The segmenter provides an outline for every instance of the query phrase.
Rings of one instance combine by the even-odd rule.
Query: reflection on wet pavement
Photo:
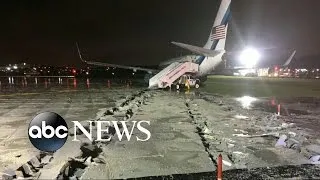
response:
[[[104,83],[106,88],[119,87],[125,87],[129,88],[134,87],[141,87],[141,83],[134,83],[130,80],[106,79],[101,79],[93,80],[89,78],[82,79],[75,78],[53,77],[0,77],[0,93],[24,92],[24,91],[28,92],[33,91],[45,91],[53,89],[84,89],[85,86],[88,89],[93,88],[93,89],[99,86]]]
[[[248,96],[244,96],[242,97],[236,98],[236,100],[240,102],[243,108],[248,109],[250,109],[253,103],[254,102],[258,100],[259,99],[252,97]]]

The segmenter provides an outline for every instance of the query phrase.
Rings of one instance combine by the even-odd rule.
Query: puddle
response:
[[[240,105],[245,109],[251,109],[252,106],[254,102],[258,100],[257,98],[249,96],[243,96],[235,99],[242,104]]]
[[[280,105],[280,114],[284,116],[295,115],[307,115],[311,114],[311,113],[310,109],[314,109],[320,105],[320,99],[318,98],[302,98],[304,97],[298,98],[287,99],[281,98],[276,98],[272,97],[274,98],[264,99],[266,98],[256,100],[256,101],[251,102],[249,108],[256,110],[261,110],[266,112],[277,113],[278,113],[278,105]],[[247,99],[249,98],[244,98]]]
[[[287,114],[291,115],[289,114],[302,115],[307,115],[312,114],[306,110],[291,109],[285,109],[287,110]]]
[[[289,103],[287,104],[294,103],[300,103],[313,104],[320,105],[320,98],[312,97],[294,97],[290,98],[277,98],[280,102],[285,103]]]
[[[240,113],[239,115],[235,115],[234,118],[239,119],[248,119],[249,117],[241,115]]]

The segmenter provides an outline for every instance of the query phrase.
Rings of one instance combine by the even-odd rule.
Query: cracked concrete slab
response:
[[[196,133],[196,129],[191,120],[186,113],[181,113],[181,109],[185,109],[184,99],[175,98],[175,101],[171,101],[173,97],[165,93],[158,92],[156,97],[151,99],[149,105],[142,106],[143,114],[134,115],[130,121],[147,120],[151,121],[149,130],[152,134],[150,139],[146,142],[138,142],[134,140],[129,141],[113,142],[103,148],[103,153],[106,155],[107,163],[104,168],[102,167],[105,165],[93,166],[88,169],[82,178],[86,179],[101,169],[107,169],[106,174],[101,171],[99,177],[95,176],[93,177],[102,179],[107,178],[115,179],[122,178],[128,178],[148,176],[165,175],[180,173],[202,172],[215,170],[215,166],[211,161],[203,146],[200,138]],[[134,135],[144,135],[137,131],[133,131]],[[170,106],[165,105],[167,102],[171,102]]]
[[[316,117],[310,114],[318,111],[311,111],[307,114],[286,116],[277,116],[260,108],[244,109],[232,98],[207,94],[203,96],[198,94],[163,91],[143,92],[139,89],[120,89],[96,88],[84,90],[80,89],[60,89],[56,87],[40,93],[28,93],[21,96],[17,92],[17,96],[0,96],[0,118],[2,122],[0,137],[0,169],[12,176],[14,170],[29,162],[30,167],[38,166],[28,173],[35,175],[31,178],[50,179],[62,178],[77,179],[101,179],[130,178],[151,176],[184,178],[206,176],[208,180],[214,178],[216,167],[216,157],[222,153],[224,163],[223,167],[225,175],[230,178],[236,174],[245,179],[249,177],[267,178],[268,177],[290,177],[286,174],[281,174],[281,169],[296,172],[302,177],[302,171],[313,173],[307,177],[318,177],[314,170],[307,171],[303,163],[310,163],[308,157],[317,152],[320,141],[312,124],[317,124]],[[129,122],[145,120],[150,122],[151,139],[146,142],[137,142],[135,136],[144,137],[143,133],[135,129],[131,141],[124,140],[120,141],[110,133],[106,134],[112,137],[112,141],[105,143],[96,143],[97,147],[93,148],[93,144],[87,140],[87,150],[98,151],[93,153],[87,152],[84,156],[81,142],[72,142],[70,136],[64,147],[51,155],[47,155],[38,161],[29,161],[39,154],[38,150],[34,149],[28,141],[26,131],[28,123],[35,114],[48,110],[58,112],[67,120],[69,126],[72,120],[84,121],[89,120],[116,120],[120,118]],[[285,133],[292,141],[301,145],[297,149],[285,147],[278,148],[274,147],[278,137]],[[21,177],[21,169],[15,173]],[[298,124],[310,129],[301,129]],[[319,169],[313,165],[311,169]],[[26,166],[24,171],[30,170]],[[279,173],[274,176],[274,171]],[[116,117],[119,113],[122,117]],[[308,122],[303,120],[309,118]],[[290,125],[293,121],[294,125]]]
[[[16,169],[31,159],[39,153],[39,151],[33,147],[29,140],[27,132],[29,123],[34,116],[39,112],[50,111],[58,113],[67,121],[69,126],[73,120],[81,121],[84,120],[88,120],[96,118],[96,113],[102,108],[106,108],[111,107],[118,98],[122,96],[127,96],[138,89],[125,89],[120,92],[116,89],[105,88],[102,84],[98,84],[87,90],[80,89],[78,90],[70,89],[63,87],[54,86],[47,89],[38,89],[37,91],[42,93],[14,92],[6,94],[0,96],[0,119],[1,123],[0,132],[0,173],[7,169]],[[69,97],[73,102],[68,102]]]

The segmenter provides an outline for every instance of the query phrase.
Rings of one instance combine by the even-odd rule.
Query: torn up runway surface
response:
[[[103,104],[102,100],[97,99],[99,95],[91,93],[90,97],[84,96],[79,97],[78,101],[87,101],[87,97],[98,104],[75,104],[77,111],[56,108],[52,110],[61,113],[62,117],[66,116],[75,120],[81,116],[83,110],[80,106],[90,107],[82,120],[106,120],[113,119],[122,120],[128,113],[129,108],[133,113],[125,120],[132,121],[150,121],[150,125],[147,129],[151,132],[151,138],[145,142],[136,141],[135,136],[142,137],[146,135],[135,129],[131,141],[124,140],[120,141],[114,137],[110,143],[91,143],[83,138],[84,143],[72,142],[71,134],[66,145],[52,155],[47,155],[39,161],[48,161],[35,171],[39,174],[32,174],[31,178],[50,179],[60,178],[83,179],[107,179],[130,178],[150,176],[160,176],[169,177],[173,174],[191,174],[196,177],[206,174],[214,175],[216,168],[216,159],[219,154],[223,155],[223,167],[226,177],[232,177],[242,172],[255,175],[262,174],[261,176],[245,176],[241,179],[249,179],[255,177],[262,179],[290,177],[279,175],[279,171],[272,167],[281,166],[285,170],[290,169],[292,177],[302,177],[302,173],[294,173],[291,167],[286,166],[290,164],[298,166],[310,162],[305,153],[306,147],[299,151],[289,148],[278,148],[274,146],[280,134],[288,134],[293,131],[297,136],[304,133],[297,128],[289,126],[280,127],[285,120],[285,117],[276,117],[271,113],[255,110],[244,110],[229,98],[211,96],[212,102],[206,98],[193,94],[179,94],[175,92],[155,91],[126,91],[126,96],[120,93],[112,98],[119,99],[111,104]],[[309,174],[303,177],[318,177],[320,174]],[[19,161],[26,164],[28,158]],[[29,149],[33,149],[35,154],[39,153],[29,145]],[[306,140],[302,143],[315,142]],[[31,160],[33,155],[27,153]],[[109,108],[118,110],[111,112]],[[55,102],[63,101],[56,98]],[[98,108],[103,108],[96,114]],[[296,137],[299,141],[304,138]],[[307,165],[308,170],[313,168]],[[25,143],[30,142],[25,138]],[[23,150],[23,145],[18,148]],[[73,94],[74,100],[77,94]],[[118,116],[124,112],[124,116]],[[92,112],[97,105],[96,111]],[[246,168],[241,170],[238,168]]]
[[[148,100],[148,104],[143,106],[140,112],[133,116],[132,121],[138,121],[143,120],[150,121],[150,126],[151,138],[146,142],[137,142],[134,138],[130,142],[126,141],[119,142],[113,141],[103,149],[108,164],[90,167],[84,175],[82,179],[93,178],[109,178],[114,179],[139,177],[155,175],[164,175],[182,173],[191,173],[211,171],[215,170],[215,166],[209,157],[203,146],[200,138],[196,132],[196,129],[186,111],[184,98],[178,98],[171,94],[161,93],[157,93],[156,96]],[[135,131],[135,135],[141,132]],[[172,101],[173,97],[176,100]]]
[[[128,178],[152,176],[153,179],[168,179],[175,178],[180,179],[200,177],[204,179],[210,179],[215,178],[216,160],[219,154],[223,154],[223,168],[228,179],[236,177],[240,179],[301,178],[319,177],[319,166],[305,165],[310,163],[308,153],[304,154],[305,147],[301,150],[290,148],[274,147],[279,136],[294,131],[298,134],[303,135],[304,131],[298,131],[289,125],[281,127],[284,123],[285,117],[279,117],[267,112],[243,109],[230,99],[219,97],[214,97],[215,101],[211,102],[193,94],[186,95],[160,91],[155,94],[130,120],[150,120],[152,137],[148,142],[122,141],[123,142],[114,141],[102,148],[107,164],[94,164],[88,167],[82,178],[86,179],[90,177],[99,179],[108,178]],[[222,100],[227,102],[221,104]],[[266,129],[260,127],[271,127]]]
[[[119,92],[118,89],[110,89],[99,86],[96,88],[87,90],[83,89],[77,90],[69,89],[61,91],[61,88],[46,89],[46,91],[39,93],[25,93],[3,94],[0,98],[0,120],[1,124],[0,129],[0,172],[4,172],[8,169],[16,169],[40,153],[35,147],[33,147],[29,140],[27,132],[29,123],[38,113],[48,111],[56,112],[65,119],[70,127],[72,121],[78,121],[91,120],[95,118],[97,112],[101,109],[105,109],[114,105],[117,100],[134,92],[138,89],[125,89]]]

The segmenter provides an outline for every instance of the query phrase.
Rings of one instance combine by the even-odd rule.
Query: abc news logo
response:
[[[53,152],[59,149],[64,145],[67,140],[68,136],[68,127],[66,121],[59,115],[55,113],[51,112],[46,112],[39,114],[30,122],[28,130],[29,139],[32,144],[39,150],[49,152]],[[94,141],[99,141],[103,142],[112,140],[110,135],[107,139],[103,137],[103,132],[109,133],[109,126],[113,125],[116,136],[120,141],[124,139],[124,136],[126,136],[127,140],[130,141],[133,131],[135,127],[141,132],[145,134],[146,138],[141,138],[136,135],[136,141],[146,141],[150,139],[151,135],[150,131],[142,126],[142,124],[150,125],[150,121],[130,121],[134,124],[129,132],[127,125],[128,121],[86,121],[89,125],[89,129],[84,127],[82,124],[77,121],[72,121],[73,124],[74,136],[72,141],[79,141],[77,138],[77,131],[81,131],[90,141],[93,141],[93,123],[95,123],[96,127],[96,138]]]

